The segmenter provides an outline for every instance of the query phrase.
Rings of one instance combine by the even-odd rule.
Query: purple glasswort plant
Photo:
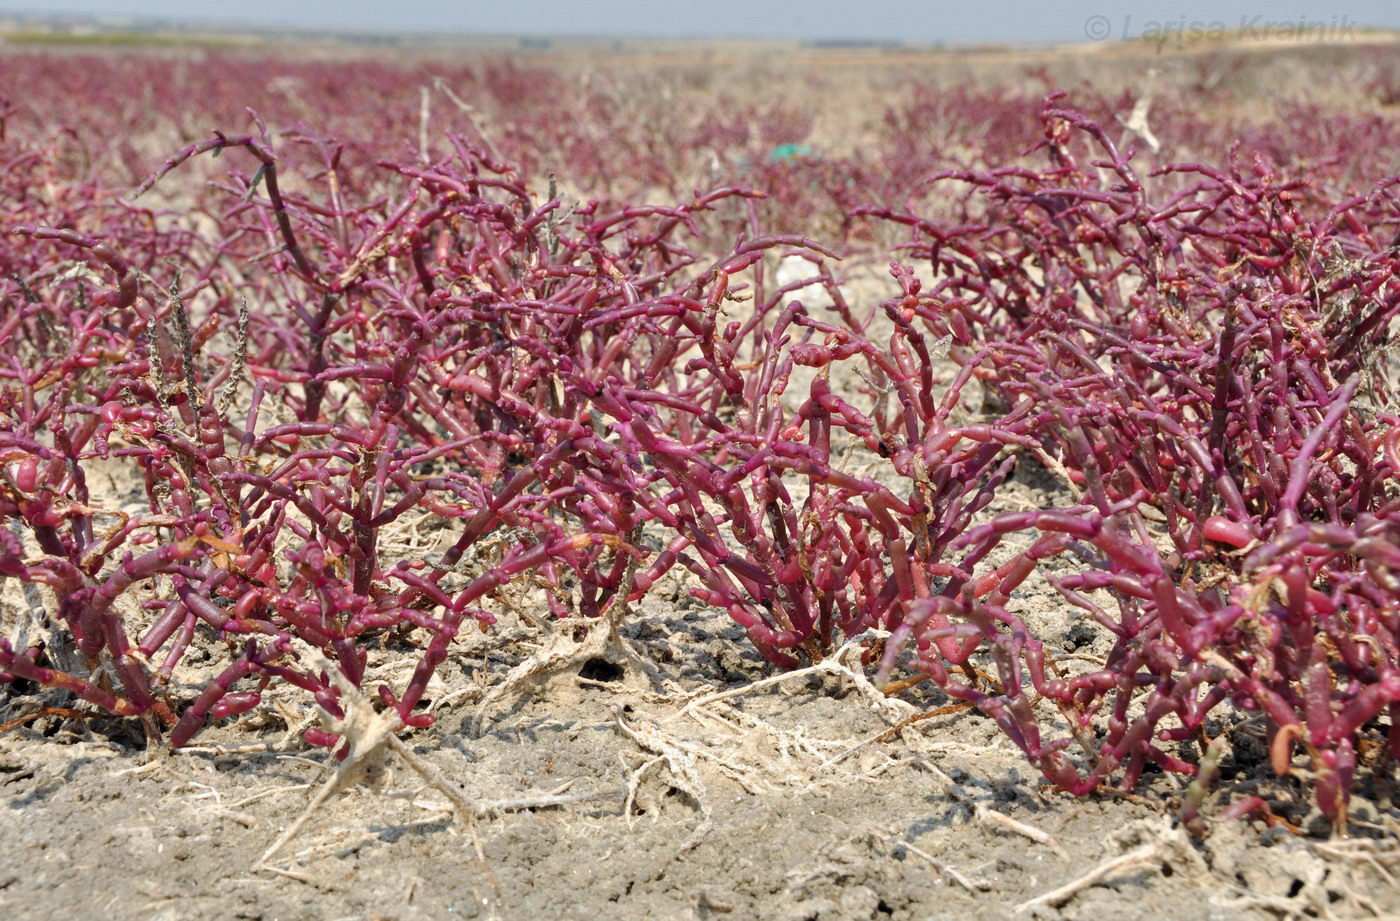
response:
[[[1147,183],[1097,125],[1050,98],[1044,112],[1049,170],[1014,167],[946,174],[974,190],[978,220],[950,227],[884,209],[871,211],[917,229],[938,281],[915,313],[934,334],[949,334],[964,368],[978,368],[1012,406],[1041,409],[1046,423],[1036,431],[1084,494],[1080,504],[1061,510],[1008,514],[958,536],[962,567],[972,569],[1010,533],[1035,528],[1045,535],[995,572],[924,603],[905,631],[917,641],[916,667],[996,720],[1052,782],[1080,794],[1110,781],[1131,790],[1147,765],[1193,775],[1197,766],[1170,747],[1217,727],[1221,704],[1263,715],[1277,772],[1290,772],[1294,744],[1306,748],[1322,814],[1342,824],[1362,742],[1388,733],[1389,758],[1400,754],[1400,622],[1393,416],[1376,411],[1393,400],[1385,368],[1374,360],[1400,304],[1387,283],[1397,268],[1390,192],[1400,177],[1384,180],[1370,194],[1331,201],[1315,183],[1281,177],[1261,158],[1236,164],[1227,172],[1200,165],[1163,167]],[[1045,576],[1069,602],[1116,638],[1101,670],[1063,673],[1029,625],[1006,609],[1007,590],[1045,560],[1071,551],[1090,565],[1078,574]],[[985,651],[996,664],[1000,686],[979,689],[948,670]],[[1050,741],[1037,698],[1053,703],[1068,732]],[[1097,146],[1100,158],[1081,166],[1080,139]]]
[[[657,471],[647,507],[676,538],[637,581],[643,589],[678,561],[701,583],[691,593],[728,611],[770,661],[785,666],[822,659],[844,639],[873,627],[895,629],[910,604],[929,595],[933,581],[966,577],[942,558],[951,540],[986,503],[1011,466],[1002,449],[1028,441],[1018,434],[1030,421],[1020,417],[964,430],[946,424],[966,377],[959,380],[939,404],[929,394],[933,371],[929,342],[905,322],[891,336],[892,354],[848,330],[814,318],[796,300],[779,309],[783,290],[756,305],[748,320],[719,329],[716,317],[727,290],[726,269],[720,267],[705,299],[678,306],[688,310],[698,355],[686,366],[720,382],[708,402],[683,402],[653,391],[616,385],[602,389],[594,399],[628,449]],[[834,363],[859,360],[893,397],[897,407],[870,417],[837,395],[830,382]],[[844,472],[839,454],[862,447],[887,462],[883,478],[898,481],[902,498],[877,478]],[[815,368],[801,402],[786,396],[796,368]],[[752,351],[738,346],[750,337],[759,343]]]
[[[723,273],[739,270],[776,246],[813,246],[801,238],[753,237],[712,266],[683,247],[682,235],[702,236],[696,217],[754,193],[727,187],[673,207],[633,206],[605,212],[596,201],[561,215],[559,200],[534,200],[515,169],[453,135],[450,156],[426,164],[385,161],[368,174],[342,168],[337,144],[301,137],[319,151],[325,202],[283,192],[281,165],[265,127],[255,135],[215,137],[181,150],[136,191],[138,196],[197,155],[244,150],[258,166],[189,205],[214,221],[239,221],[217,250],[188,261],[197,280],[157,291],[150,277],[168,270],[156,256],[131,266],[100,238],[38,225],[15,229],[35,244],[24,290],[51,278],[44,261],[92,258],[117,276],[118,286],[88,299],[83,287],[60,277],[9,329],[12,349],[49,313],[84,331],[42,376],[61,383],[36,410],[32,373],[12,392],[7,512],[28,526],[45,557],[33,562],[16,539],[5,541],[5,574],[51,586],[58,601],[57,619],[76,640],[91,678],[43,664],[45,649],[0,647],[2,675],[74,691],[116,715],[157,715],[179,747],[208,720],[251,710],[273,682],[301,687],[331,714],[339,714],[335,677],[305,663],[302,648],[316,648],[355,687],[366,681],[368,638],[391,631],[418,636],[419,666],[401,689],[378,685],[379,697],[410,726],[432,721],[416,708],[464,622],[493,623],[486,601],[514,579],[533,578],[552,614],[595,616],[612,605],[645,554],[627,541],[654,511],[638,500],[654,479],[598,428],[596,395],[623,382],[648,380],[648,396],[682,408],[716,401],[726,393],[718,381],[692,380],[672,367],[677,332],[656,321]],[[148,509],[97,535],[83,483],[99,461],[139,470]],[[425,514],[456,531],[446,547],[431,555],[387,556],[383,535],[408,517]],[[226,648],[225,668],[189,702],[179,701],[177,667],[196,638]],[[133,209],[126,249],[162,253],[155,214]],[[262,265],[254,295],[264,308],[233,310],[238,285],[228,265]],[[71,370],[92,365],[92,351],[133,356],[100,378]],[[124,613],[158,576],[169,590],[139,601],[148,623]],[[509,536],[497,562],[478,552],[497,531]],[[698,423],[681,412],[661,432],[682,437]],[[221,325],[234,336],[232,354],[211,354]],[[203,295],[214,302],[202,323],[185,306]]]

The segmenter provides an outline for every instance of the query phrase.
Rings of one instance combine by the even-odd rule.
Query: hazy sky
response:
[[[857,39],[964,42],[971,41],[1063,41],[1141,39],[1146,32],[1198,28],[1267,28],[1263,23],[1291,23],[1303,19],[1317,28],[1343,30],[1358,26],[1400,27],[1400,0],[1327,0],[1278,4],[1262,0],[1162,0],[1154,4],[1125,4],[1109,0],[985,2],[923,0],[509,0],[145,0],[0,0],[0,11],[99,14],[211,20],[266,25],[373,30],[625,36],[738,36],[762,38]]]

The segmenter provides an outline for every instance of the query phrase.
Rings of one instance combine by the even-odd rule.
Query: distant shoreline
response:
[[[1100,54],[1181,53],[1227,49],[1297,47],[1305,44],[1315,47],[1357,46],[1400,42],[1400,29],[1358,27],[1344,37],[1291,42],[1230,34],[1222,38],[1153,44],[1144,37],[1102,41],[926,42],[851,38],[759,38],[715,35],[680,38],[660,36],[549,35],[422,31],[378,31],[370,29],[321,30],[295,26],[251,25],[232,22],[0,12],[0,44],[12,47],[163,48],[250,48],[289,45],[321,45],[377,50],[451,51],[472,50],[508,53],[650,52],[662,49],[679,52],[734,51],[800,52],[846,54],[1044,55],[1066,52]]]

